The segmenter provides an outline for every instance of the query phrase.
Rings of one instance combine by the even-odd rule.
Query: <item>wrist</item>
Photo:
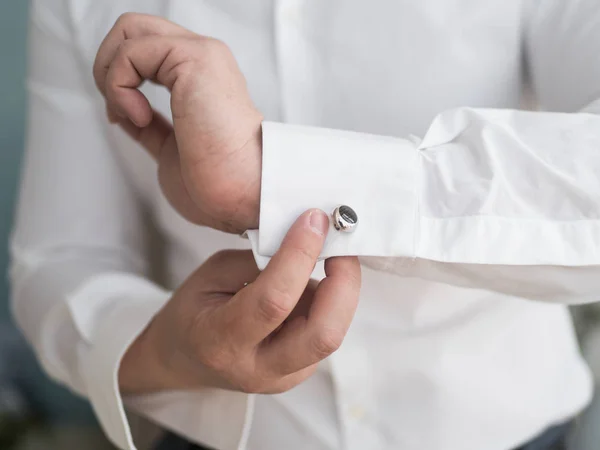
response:
[[[168,380],[162,367],[154,341],[152,330],[154,319],[135,340],[129,347],[123,356],[120,363],[118,374],[118,381],[120,390],[123,395],[131,395],[155,392],[163,390],[169,389]]]
[[[255,162],[253,173],[253,181],[249,187],[247,193],[247,197],[245,201],[247,206],[245,216],[243,220],[240,232],[253,229],[258,229],[259,225],[261,189],[262,171],[262,127],[260,124],[252,139],[247,142],[243,153],[250,155]],[[262,123],[262,115],[261,120]]]

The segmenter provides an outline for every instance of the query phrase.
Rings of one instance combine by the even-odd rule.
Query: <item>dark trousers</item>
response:
[[[541,435],[532,441],[514,450],[567,450],[567,443],[569,432],[571,428],[571,423],[561,425],[551,428]],[[169,434],[157,445],[156,450],[214,450],[195,444],[193,444],[180,437],[173,434]]]
[[[197,444],[193,444],[186,440],[172,433],[168,433],[159,443],[154,450],[214,450],[207,447],[202,446]]]
[[[549,429],[539,437],[517,449],[518,450],[567,450],[568,444],[569,433],[572,427],[572,423],[560,425]]]

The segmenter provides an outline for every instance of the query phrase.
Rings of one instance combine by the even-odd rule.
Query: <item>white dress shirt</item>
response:
[[[31,7],[29,133],[21,193],[12,246],[13,310],[49,375],[89,399],[107,435],[122,449],[135,449],[124,405],[193,441],[224,450],[387,449],[418,450],[509,450],[579,413],[592,397],[591,376],[579,352],[566,304],[600,300],[600,116],[600,7],[597,0],[402,0],[36,0]],[[252,248],[260,265],[264,265],[299,212],[315,206],[330,211],[341,203],[356,210],[360,221],[354,234],[331,231],[322,257],[347,254],[363,256],[364,274],[360,307],[344,344],[307,382],[281,395],[261,396],[211,389],[121,398],[116,375],[123,352],[170,297],[170,291],[206,258],[222,248]],[[249,232],[250,241],[192,225],[177,215],[159,191],[154,161],[119,129],[108,124],[90,72],[98,44],[119,15],[127,10],[160,15],[194,31],[225,40],[238,60],[254,101],[265,116],[260,228]],[[155,223],[165,243],[166,290],[149,280],[148,222]],[[148,84],[143,90],[160,112],[169,115],[168,93]],[[523,112],[525,84],[529,84],[541,111]]]

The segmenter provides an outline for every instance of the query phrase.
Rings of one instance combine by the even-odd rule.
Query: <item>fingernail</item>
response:
[[[313,210],[310,214],[309,221],[311,229],[317,234],[321,235],[325,235],[328,229],[329,223],[327,215],[323,211],[319,210]]]

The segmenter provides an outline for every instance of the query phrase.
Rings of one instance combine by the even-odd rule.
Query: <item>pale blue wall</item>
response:
[[[26,55],[26,33],[27,1],[21,0],[0,0],[0,7],[0,238],[0,271],[2,275],[0,279],[0,318],[6,318],[8,309],[7,304],[7,284],[5,275],[7,263],[7,237],[11,225],[15,191],[23,145],[25,105],[24,82]]]

